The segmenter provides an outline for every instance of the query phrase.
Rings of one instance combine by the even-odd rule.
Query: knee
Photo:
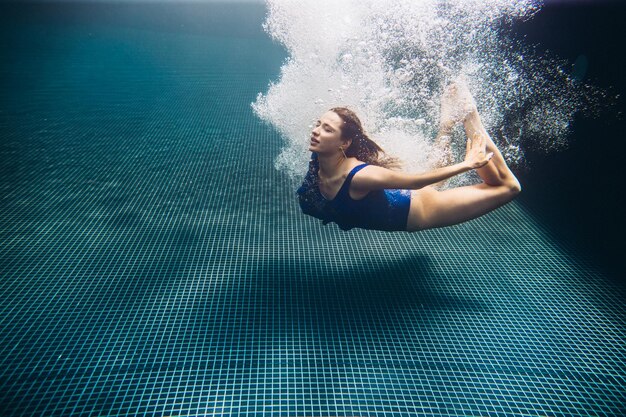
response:
[[[511,200],[517,196],[521,191],[521,186],[517,178],[514,177],[507,179],[496,184],[490,184],[484,181],[484,184],[498,191],[499,194],[504,195]]]
[[[514,180],[514,184],[511,189],[512,191],[516,196],[521,193],[522,189],[522,187],[519,181],[516,177]]]
[[[500,204],[505,204],[515,199],[521,192],[521,186],[519,182],[516,178],[514,178],[496,185],[490,186],[498,196],[498,200],[500,201]]]
[[[517,179],[517,178],[513,177],[510,181],[507,181],[504,185],[511,200],[521,193],[522,189],[521,185]]]

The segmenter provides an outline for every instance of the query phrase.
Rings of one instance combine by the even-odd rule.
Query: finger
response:
[[[489,152],[486,156],[486,157],[488,161],[491,160],[494,155],[494,152]]]

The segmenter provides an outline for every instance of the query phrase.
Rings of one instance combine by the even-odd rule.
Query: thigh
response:
[[[490,186],[483,183],[481,184],[473,185],[438,191],[431,187],[426,187],[422,189],[413,191],[411,197],[411,203],[407,225],[407,231],[414,231],[453,225],[481,216],[510,201],[515,197],[516,193],[506,186]]]

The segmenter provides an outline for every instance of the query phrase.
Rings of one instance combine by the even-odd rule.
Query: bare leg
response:
[[[451,148],[451,142],[454,126],[458,123],[463,120],[464,115],[458,111],[456,100],[457,93],[456,84],[452,83],[445,88],[441,98],[439,131],[433,143],[433,151],[429,158],[430,166],[435,169],[453,164],[453,154]],[[447,180],[433,185],[438,189],[446,186]]]
[[[439,192],[432,187],[426,187],[412,192],[407,230],[413,231],[452,225],[476,218],[493,210],[514,199],[521,190],[519,183],[512,174],[499,184],[492,185],[485,182],[475,185],[460,187]],[[478,138],[473,145],[475,150],[486,146],[485,141]],[[495,156],[495,152],[494,155],[488,164],[491,164]]]
[[[439,131],[436,137],[434,142],[434,146],[436,150],[434,157],[435,157],[431,163],[433,168],[437,168],[447,166],[453,164],[453,159],[452,152],[450,148],[450,143],[452,132],[452,128],[442,126]]]
[[[467,86],[462,78],[455,83],[456,87],[456,97],[458,104],[462,109],[461,111],[464,115],[463,122],[465,131],[468,138],[473,139],[478,136],[486,142],[486,152],[493,152],[493,157],[489,164],[477,170],[477,172],[483,181],[489,185],[515,185],[519,188],[519,183],[507,164],[502,155],[483,125],[474,100]]]
[[[494,185],[515,183],[519,186],[517,179],[509,168],[501,153],[485,129],[482,123],[478,112],[474,111],[468,115],[464,123],[465,132],[470,138],[476,135],[480,135],[485,139],[487,152],[493,152],[494,155],[489,164],[484,167],[477,170],[477,172],[484,182],[490,185]]]
[[[480,184],[460,187],[443,191],[438,191],[431,187],[426,187],[422,189],[413,191],[411,201],[407,230],[412,231],[422,230],[453,225],[479,217],[509,202],[520,192],[519,188],[503,185],[493,186],[482,183]]]
[[[493,156],[488,164],[476,171],[484,182],[476,185],[460,187],[443,191],[438,191],[431,187],[426,187],[412,192],[407,231],[413,231],[452,225],[473,219],[489,212],[511,201],[521,190],[518,180],[510,170],[501,154],[491,139],[483,126],[473,100],[466,87],[457,85],[453,90],[464,114],[464,125],[468,138],[474,138],[473,146],[483,148],[482,152],[487,153],[492,152]]]

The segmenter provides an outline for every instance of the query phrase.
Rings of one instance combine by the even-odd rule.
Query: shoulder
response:
[[[363,191],[361,192],[385,189],[408,188],[409,175],[405,173],[374,165],[367,165],[354,175],[352,183],[356,191]]]
[[[378,188],[392,172],[385,168],[379,166],[367,164],[359,164],[352,169],[359,169],[354,175],[352,183],[356,188],[366,189]]]
[[[383,178],[394,173],[395,172],[380,166],[361,163],[353,168],[359,168],[354,177],[357,181],[370,179]]]

